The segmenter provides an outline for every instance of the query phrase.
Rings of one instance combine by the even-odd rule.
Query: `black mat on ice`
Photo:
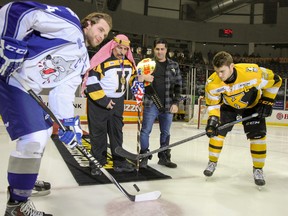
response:
[[[61,155],[68,167],[77,182],[80,186],[89,185],[100,184],[104,184],[111,183],[109,179],[103,174],[100,176],[94,176],[90,175],[90,171],[88,165],[88,161],[77,149],[73,150],[68,149],[65,145],[60,142],[57,135],[52,135],[52,139]],[[119,173],[114,171],[113,169],[106,169],[118,182],[126,182],[143,181],[152,180],[171,179],[171,177],[163,174],[160,172],[148,166],[147,169],[140,169],[138,173],[135,171],[130,173],[124,172]]]

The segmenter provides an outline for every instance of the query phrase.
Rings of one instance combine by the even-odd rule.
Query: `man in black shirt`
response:
[[[156,62],[156,67],[152,75],[151,85],[149,89],[153,88],[153,92],[149,91],[147,86],[145,87],[144,106],[142,127],[140,135],[141,150],[141,154],[145,153],[149,151],[149,136],[152,130],[153,124],[157,118],[159,122],[160,132],[160,148],[169,145],[170,141],[170,129],[173,118],[173,114],[178,112],[178,102],[179,104],[182,85],[182,79],[178,63],[166,57],[167,54],[168,44],[166,40],[162,39],[156,39],[154,42],[154,59]],[[170,168],[176,168],[177,164],[171,162],[170,148],[168,150],[158,153],[159,160],[158,164],[166,166]],[[140,168],[147,168],[148,159],[144,157],[140,163]],[[152,100],[152,93],[157,96],[161,105],[153,103],[156,101]]]

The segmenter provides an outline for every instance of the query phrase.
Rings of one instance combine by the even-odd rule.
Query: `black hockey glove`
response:
[[[210,116],[208,119],[206,127],[206,135],[210,138],[218,135],[218,133],[217,129],[220,124],[220,122],[219,117],[215,116]]]
[[[258,114],[258,118],[263,118],[271,116],[272,114],[274,102],[274,100],[266,97],[262,97],[258,102],[258,104],[256,106],[256,110]]]

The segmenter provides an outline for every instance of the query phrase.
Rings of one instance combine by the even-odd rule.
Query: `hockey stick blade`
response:
[[[138,160],[144,157],[145,157],[146,152],[145,154],[135,154],[126,150],[123,148],[119,146],[118,145],[115,149],[115,152],[119,155],[130,160]]]
[[[102,172],[126,197],[131,201],[137,202],[139,201],[143,201],[154,200],[159,198],[161,194],[162,193],[158,191],[147,193],[136,195],[132,195],[127,192],[116,180],[106,169],[102,167],[100,163],[88,152],[86,148],[81,145],[77,144],[76,147],[88,160],[93,162]],[[61,129],[65,131],[67,130],[62,123],[54,114],[50,109],[41,99],[26,83],[20,76],[17,72],[15,72],[11,74],[22,86],[29,94],[41,107],[44,110],[48,113],[53,120]]]
[[[134,199],[135,202],[150,201],[158,199],[161,195],[161,192],[159,191],[152,191],[154,192],[150,192],[142,194],[137,195],[133,196],[135,197],[135,201]]]
[[[116,180],[108,171],[104,168],[100,164],[86,149],[86,148],[80,145],[77,145],[76,147],[82,154],[86,156],[88,160],[93,162],[101,171],[122,193],[131,201],[135,202],[146,201],[151,201],[157,199],[161,196],[161,192],[157,191],[146,193],[136,195],[132,195],[127,192]]]
[[[206,131],[200,133],[195,135],[166,146],[160,148],[143,154],[135,154],[128,151],[119,146],[115,148],[116,153],[123,157],[127,158],[131,160],[139,160],[139,159],[147,157],[153,154],[161,152],[176,146],[187,142],[198,138],[203,136],[206,135]],[[234,121],[230,122],[218,127],[218,130],[221,130],[232,126],[238,123],[249,120],[249,119],[254,118],[258,116],[258,113],[255,113],[251,115]]]

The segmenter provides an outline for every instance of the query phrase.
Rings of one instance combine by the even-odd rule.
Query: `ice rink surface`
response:
[[[228,134],[214,175],[208,179],[203,175],[203,171],[206,167],[208,160],[208,138],[204,136],[172,148],[172,161],[178,164],[176,170],[157,165],[158,159],[156,154],[149,162],[150,166],[172,177],[173,179],[141,182],[136,182],[141,192],[137,192],[133,186],[133,182],[120,184],[131,194],[144,193],[159,190],[162,194],[159,200],[146,202],[131,202],[112,184],[88,186],[78,186],[52,141],[48,143],[42,162],[38,179],[49,181],[52,186],[51,195],[31,198],[37,209],[58,216],[153,216],[256,216],[286,216],[288,212],[288,133],[287,127],[268,126],[267,143],[267,157],[264,172],[266,184],[260,191],[254,183],[252,169],[252,161],[249,148],[249,142],[246,138],[241,125],[236,125],[233,130]],[[7,185],[7,165],[10,152],[15,148],[15,142],[10,141],[4,126],[0,126],[1,175],[0,182],[0,214],[4,215],[7,199],[6,191]],[[171,144],[204,131],[183,122],[173,122],[171,133]],[[124,141],[123,148],[136,153],[137,137],[137,124],[125,124],[124,129]],[[155,124],[150,139],[150,151],[159,148],[159,131],[158,124]]]

